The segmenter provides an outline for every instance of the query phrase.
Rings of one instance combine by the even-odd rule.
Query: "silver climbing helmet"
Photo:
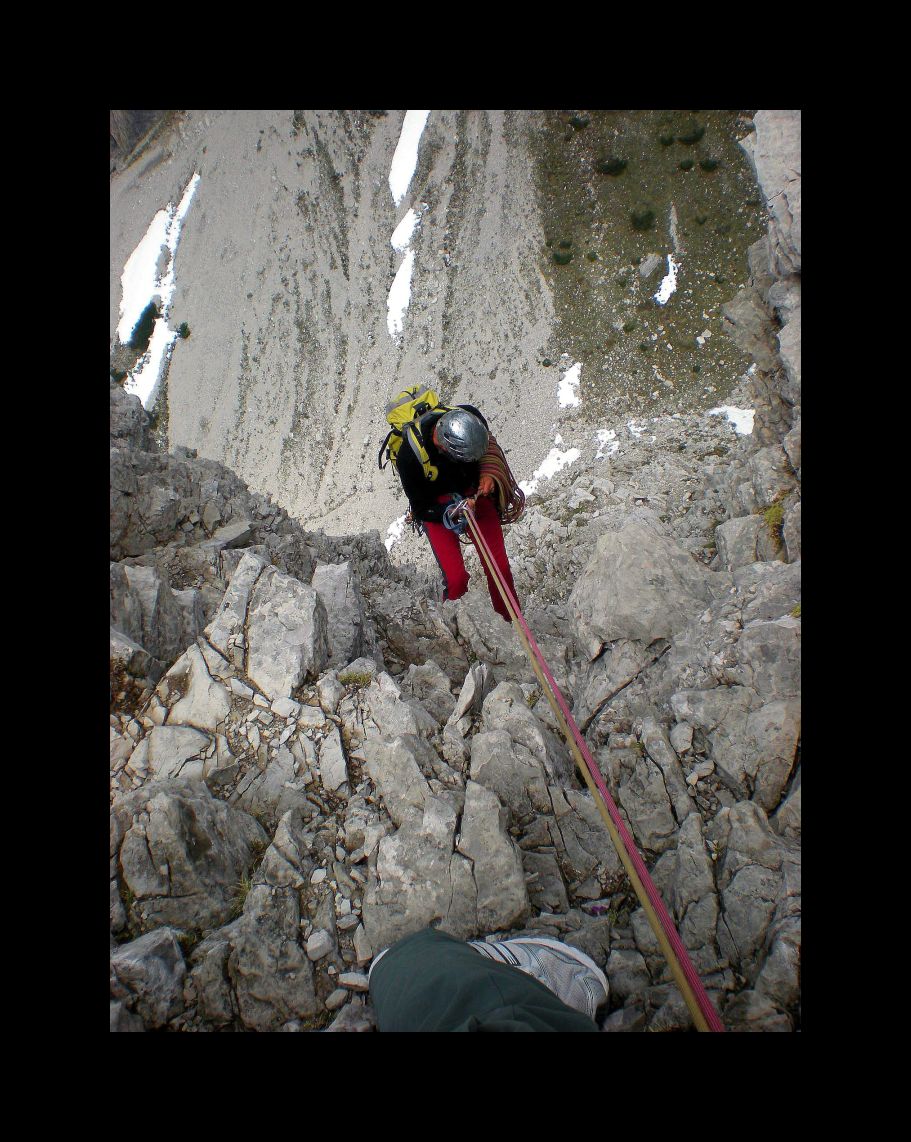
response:
[[[479,418],[464,409],[456,408],[444,414],[440,419],[437,426],[438,437],[447,453],[456,461],[464,463],[478,461],[487,452],[489,437],[488,430]]]

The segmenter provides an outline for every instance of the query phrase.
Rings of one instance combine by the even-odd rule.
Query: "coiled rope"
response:
[[[687,951],[637,849],[634,841],[622,819],[561,692],[525,620],[514,594],[504,582],[490,550],[478,526],[472,509],[463,502],[462,509],[478,551],[497,586],[532,666],[572,752],[579,770],[594,799],[617,851],[688,1008],[697,1031],[723,1032],[725,1029],[698,976]]]

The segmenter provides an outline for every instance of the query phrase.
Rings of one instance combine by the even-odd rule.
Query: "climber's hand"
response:
[[[494,481],[492,477],[488,475],[485,475],[480,478],[478,489],[478,495],[488,496],[492,494],[494,490]]]

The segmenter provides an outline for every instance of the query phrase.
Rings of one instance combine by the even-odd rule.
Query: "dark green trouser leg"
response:
[[[545,986],[514,966],[489,960],[466,943],[431,928],[409,935],[391,947],[370,974],[370,991],[379,1031],[598,1031],[595,1022],[566,1005]]]

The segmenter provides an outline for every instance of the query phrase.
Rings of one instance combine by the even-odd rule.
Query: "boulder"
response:
[[[230,799],[232,804],[261,819],[273,822],[290,809],[297,808],[310,817],[315,810],[307,799],[306,788],[312,779],[311,770],[316,761],[316,753],[311,741],[301,736],[294,751],[286,745],[280,745],[275,755],[262,770],[254,765],[238,784]],[[302,758],[295,756],[298,751],[302,754]]]
[[[401,689],[388,673],[380,672],[364,690],[363,695],[367,715],[364,721],[364,727],[368,736],[377,736],[388,739],[403,735],[420,735],[428,738],[439,731],[439,723],[416,701],[405,697]]]
[[[422,812],[425,803],[432,794],[417,762],[411,738],[399,735],[390,743],[374,737],[367,739],[362,748],[366,769],[384,803],[389,814],[395,824],[399,827],[413,811]]]
[[[593,659],[592,647],[626,638],[648,644],[659,638],[670,638],[713,598],[711,573],[686,551],[639,519],[629,519],[620,530],[603,534],[570,594],[569,603],[576,642]]]
[[[288,696],[298,686],[317,677],[326,665],[329,653],[326,609],[315,590],[269,566],[265,568],[252,589],[247,616],[247,651],[246,672],[251,681],[271,699]]]
[[[507,813],[496,795],[473,780],[466,783],[464,808],[461,826],[461,836],[457,841],[456,849],[471,861],[477,893],[477,926],[479,932],[486,933],[515,926],[525,918],[530,908],[520,853],[506,831]]]
[[[186,967],[176,931],[169,927],[163,927],[117,947],[111,954],[111,998],[124,1002],[141,1019],[145,1029],[160,1029],[184,1010],[183,987]]]
[[[361,655],[365,649],[364,632],[365,622],[364,607],[356,572],[349,561],[338,564],[317,563],[310,582],[325,607],[327,618],[328,652],[327,664],[338,667]]]
[[[213,732],[220,730],[231,709],[231,697],[227,688],[212,678],[200,647],[194,644],[190,646],[168,673],[168,679],[185,688],[183,696],[170,707],[167,720],[168,726],[183,725]]]
[[[553,812],[547,788],[547,779],[542,763],[524,746],[515,741],[504,729],[477,733],[471,740],[471,780],[494,792],[508,809],[513,824],[532,814]]]
[[[149,785],[115,803],[112,808],[112,860],[117,859],[120,878],[133,899],[132,914],[142,932],[165,925],[186,930],[205,930],[226,922],[230,917],[241,877],[253,866],[256,846],[264,846],[268,839],[262,827],[251,816],[216,799],[202,782],[172,780]]]

